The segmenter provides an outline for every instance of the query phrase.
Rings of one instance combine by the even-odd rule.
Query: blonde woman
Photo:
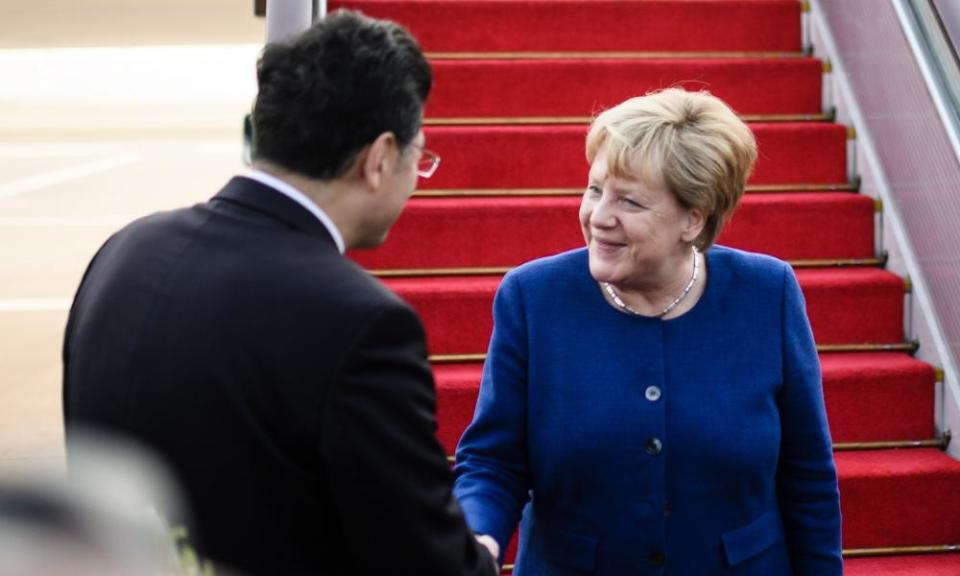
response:
[[[836,472],[823,402],[819,363],[800,289],[791,267],[778,259],[713,245],[740,198],[757,154],[751,132],[723,102],[708,94],[671,89],[627,101],[597,117],[587,135],[586,154],[591,168],[579,215],[587,247],[525,264],[505,277],[494,303],[495,324],[475,417],[458,446],[455,492],[475,533],[492,536],[504,549],[522,515],[515,576],[590,574],[621,576],[626,574],[800,576],[841,574],[840,517]]]

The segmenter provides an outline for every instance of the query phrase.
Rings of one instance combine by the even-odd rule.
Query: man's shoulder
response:
[[[305,313],[317,318],[328,318],[332,323],[359,329],[381,315],[388,313],[397,313],[408,316],[417,316],[412,308],[394,292],[351,259],[335,251],[301,253],[275,268],[272,275],[278,279],[275,289],[283,293],[285,298]]]
[[[210,214],[206,202],[194,205],[156,212],[136,218],[125,225],[110,236],[101,248],[133,250],[142,250],[148,253],[189,241],[192,237],[191,229],[201,227]]]
[[[191,280],[193,293],[200,299],[214,296],[225,302],[269,302],[275,311],[296,309],[306,317],[316,318],[318,314],[330,318],[356,317],[378,313],[385,308],[409,308],[403,301],[379,281],[349,258],[340,253],[332,242],[318,241],[316,237],[288,227],[271,219],[247,220],[248,212],[239,217],[219,213],[214,203],[207,202],[188,207],[152,214],[133,221],[112,236],[104,247],[114,262],[127,269],[145,267],[155,271],[162,270],[182,281]],[[118,266],[110,265],[115,273]]]

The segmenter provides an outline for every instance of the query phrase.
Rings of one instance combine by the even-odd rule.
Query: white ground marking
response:
[[[116,228],[126,225],[140,215],[108,215],[106,216],[82,217],[0,217],[0,228]]]
[[[0,143],[0,159],[32,159],[55,158],[79,158],[100,157],[107,155],[115,155],[122,152],[122,148],[116,144],[106,144],[95,142],[20,142],[16,143]]]
[[[92,104],[107,108],[114,103],[149,102],[177,103],[188,106],[199,102],[220,104],[240,101],[249,106],[256,91],[256,59],[261,46],[254,44],[226,44],[222,45],[130,46],[82,48],[0,50],[0,71],[5,79],[14,79],[5,83],[0,102],[18,102],[36,104]]]
[[[17,299],[0,299],[0,313],[7,312],[56,312],[69,310],[72,300],[71,298],[21,298]]]
[[[143,159],[140,155],[130,154],[125,154],[116,156],[104,158],[47,172],[38,175],[23,178],[4,184],[0,184],[0,199],[7,198],[42,189],[47,187],[104,172],[139,161]]]

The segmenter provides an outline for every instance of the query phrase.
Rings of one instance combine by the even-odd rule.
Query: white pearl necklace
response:
[[[665,316],[678,306],[688,295],[695,284],[698,277],[699,265],[698,251],[696,247],[692,247],[694,262],[692,276],[677,298],[675,299],[658,314],[654,318],[661,318]],[[613,286],[606,282],[601,282],[600,284],[616,305],[621,309],[632,314],[640,316],[646,316],[628,306],[620,297]]]

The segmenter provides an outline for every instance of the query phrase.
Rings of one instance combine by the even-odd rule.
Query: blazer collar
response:
[[[223,200],[241,205],[256,210],[282,222],[290,227],[325,240],[337,250],[335,241],[323,223],[318,220],[316,216],[290,198],[266,185],[248,178],[235,176],[214,196],[213,200]]]

